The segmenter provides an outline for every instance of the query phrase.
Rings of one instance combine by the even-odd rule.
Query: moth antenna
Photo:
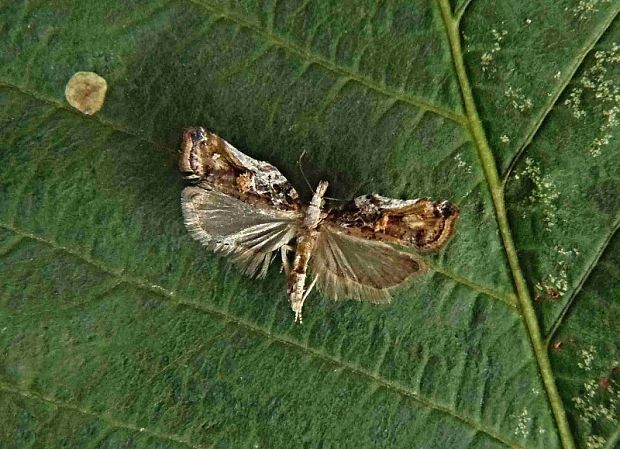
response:
[[[303,170],[302,163],[302,159],[304,156],[306,152],[304,149],[298,159],[297,163],[301,173],[308,187],[311,192],[315,192],[314,191]]]
[[[329,197],[324,197],[325,199],[333,201],[346,202],[348,202],[352,200],[358,194],[362,187],[374,181],[374,178],[370,178],[369,180],[364,181],[357,186],[353,192],[353,193],[349,199],[345,199]]]
[[[356,196],[365,185],[369,184],[375,180],[374,177],[360,183],[353,192],[352,196],[351,194],[352,199]]]

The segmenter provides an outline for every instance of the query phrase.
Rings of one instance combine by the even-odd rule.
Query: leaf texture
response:
[[[620,27],[617,1],[528,0],[516,2],[477,0],[220,2],[215,0],[127,2],[58,0],[53,2],[0,1],[0,447],[117,447],[154,448],[269,447],[615,449],[618,445],[619,320],[617,306],[620,129],[617,124]],[[446,250],[428,261],[429,271],[397,291],[391,305],[331,301],[314,294],[306,301],[304,326],[294,326],[287,306],[284,276],[272,269],[264,280],[245,279],[234,266],[204,250],[184,229],[179,199],[183,184],[175,166],[182,127],[205,125],[253,157],[274,163],[301,191],[305,181],[294,163],[305,150],[304,169],[312,184],[326,178],[331,184],[330,196],[349,198],[368,191],[399,198],[428,197],[453,201],[462,210],[457,232]],[[91,118],[72,109],[63,98],[66,81],[77,71],[93,71],[107,79],[108,91],[103,109]]]

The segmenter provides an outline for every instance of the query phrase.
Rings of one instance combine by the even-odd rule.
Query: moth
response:
[[[450,240],[460,211],[449,201],[435,202],[425,198],[410,200],[391,199],[375,194],[360,196],[338,207],[327,207],[325,197],[328,181],[320,181],[308,205],[302,204],[298,193],[277,168],[266,162],[255,160],[235,148],[223,139],[203,128],[185,129],[180,156],[179,169],[190,184],[182,192],[181,205],[185,224],[190,234],[213,251],[231,256],[248,276],[264,277],[271,262],[279,250],[288,283],[288,295],[295,322],[302,323],[302,309],[304,302],[315,286],[325,295],[335,300],[347,298],[382,303],[390,302],[390,289],[425,270],[426,266],[421,255],[438,251]],[[392,245],[413,248],[417,254],[400,251]]]

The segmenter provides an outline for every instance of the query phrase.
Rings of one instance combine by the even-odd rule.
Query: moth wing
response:
[[[244,268],[244,273],[250,276],[264,277],[266,273],[273,253],[294,238],[298,213],[275,211],[269,211],[247,203],[221,192],[200,187],[191,186],[183,189],[181,202],[185,224],[192,237],[216,252],[232,256],[234,260]]]
[[[203,128],[188,128],[184,134],[179,163],[179,167],[186,179],[200,182],[208,185],[213,189],[238,197],[243,197],[252,200],[254,204],[282,211],[298,211],[301,207],[299,200],[299,195],[283,174],[274,166],[267,162],[257,160],[243,153],[221,137]]]
[[[358,197],[341,207],[331,209],[328,216],[328,220],[338,226],[342,232],[370,240],[378,240],[410,247],[421,253],[430,253],[438,251],[447,243],[453,234],[456,222],[459,216],[459,207],[447,201],[437,202],[424,198],[412,200],[400,200],[373,194]]]
[[[317,286],[325,295],[335,300],[348,298],[358,300],[365,300],[377,303],[387,303],[391,300],[390,288],[400,284],[412,276],[425,270],[425,263],[411,255],[397,250],[387,244],[380,241],[363,239],[341,232],[336,228],[325,224],[321,229],[315,250],[311,260],[311,267],[317,278]]]

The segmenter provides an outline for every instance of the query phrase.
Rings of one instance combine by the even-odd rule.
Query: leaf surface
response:
[[[211,447],[562,448],[612,449],[618,446],[619,357],[618,272],[620,53],[619,5],[612,1],[554,1],[428,0],[372,2],[303,1],[219,2],[214,0],[129,2],[60,1],[50,2],[0,2],[0,411],[0,444],[9,447]],[[175,166],[182,127],[207,126],[250,155],[277,165],[300,191],[305,184],[295,162],[305,150],[304,169],[312,184],[327,178],[331,196],[348,198],[362,190],[395,197],[449,199],[462,208],[457,231],[447,249],[431,260],[431,271],[399,290],[390,306],[335,301],[312,294],[305,305],[304,326],[293,325],[282,275],[273,268],[264,281],[246,280],[226,261],[206,251],[183,229],[179,197],[183,184]],[[91,118],[72,109],[63,98],[65,84],[76,71],[94,71],[105,78],[109,88],[103,109]]]

